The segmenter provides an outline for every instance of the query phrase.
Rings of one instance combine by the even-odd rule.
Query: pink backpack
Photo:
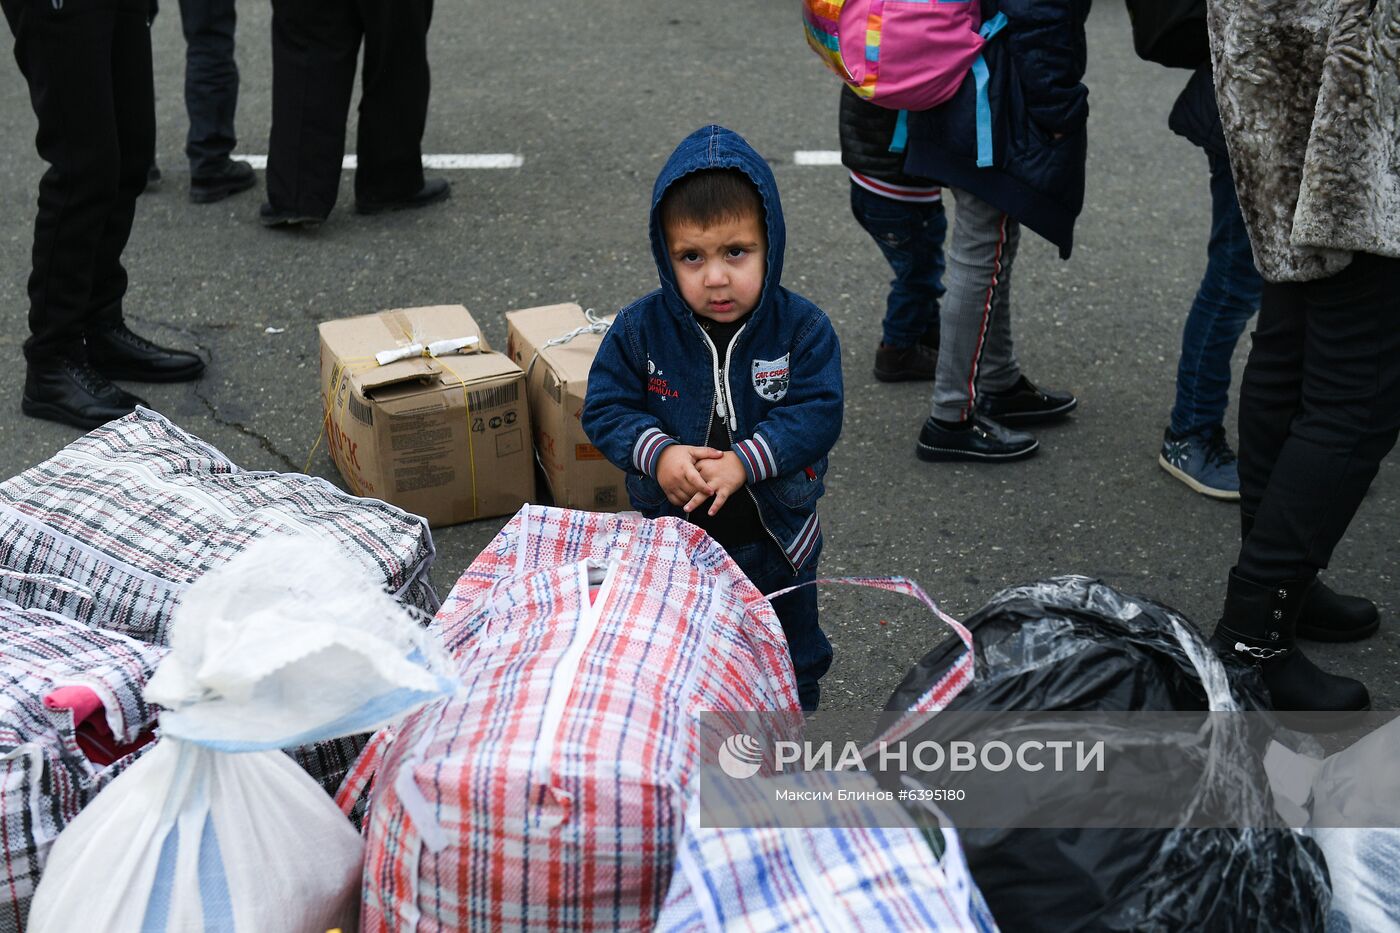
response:
[[[928,110],[951,98],[980,54],[986,38],[978,32],[982,24],[980,5],[974,0],[803,0],[807,41],[822,60],[863,99],[887,108],[899,110]]]

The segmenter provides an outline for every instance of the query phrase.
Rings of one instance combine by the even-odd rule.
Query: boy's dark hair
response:
[[[685,175],[668,187],[660,203],[660,218],[663,230],[678,224],[691,224],[704,228],[723,221],[740,219],[753,214],[762,223],[764,216],[763,202],[759,191],[746,174],[737,169],[705,169]]]

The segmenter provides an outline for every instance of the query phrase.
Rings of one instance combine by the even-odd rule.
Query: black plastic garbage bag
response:
[[[1272,803],[1261,761],[1246,747],[1231,756],[1233,805],[1257,811],[1259,829],[959,829],[972,873],[1002,930],[1071,932],[1076,931],[1322,931],[1330,896],[1325,864],[1315,844],[1278,823],[1271,827]],[[1267,694],[1253,669],[1232,662],[1228,675],[1197,629],[1181,615],[1152,601],[1125,595],[1100,582],[1076,575],[1005,589],[966,621],[977,645],[975,679],[947,708],[951,711],[1193,711],[1268,708]],[[963,650],[960,642],[947,642],[930,652],[909,673],[886,704],[889,710],[904,710],[950,667]]]

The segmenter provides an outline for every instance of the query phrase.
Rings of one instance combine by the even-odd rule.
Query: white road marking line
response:
[[[454,170],[485,169],[503,169],[518,168],[523,165],[523,157],[517,154],[501,153],[485,153],[481,154],[432,154],[422,156],[424,168]],[[230,158],[247,161],[255,170],[266,170],[267,156],[260,154],[235,154]],[[344,157],[341,167],[354,170],[357,166],[357,156],[352,154]]]
[[[825,166],[841,164],[841,151],[823,150],[799,150],[794,152],[793,157],[794,164],[806,166]]]

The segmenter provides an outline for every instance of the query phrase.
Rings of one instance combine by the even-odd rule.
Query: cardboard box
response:
[[[556,506],[601,511],[613,511],[629,508],[623,472],[609,463],[587,437],[580,423],[590,367],[603,338],[600,334],[583,333],[560,345],[546,347],[546,343],[589,323],[578,304],[561,304],[508,312],[508,355],[527,375],[527,389],[537,457],[542,466]]]
[[[403,309],[322,323],[319,327],[322,399],[328,447],[352,493],[386,500],[439,526],[512,513],[535,495],[529,413],[524,394],[524,374],[507,356],[491,351],[467,308],[458,305]],[[375,354],[409,345],[469,336],[480,339],[480,352],[431,358],[420,355],[379,366]]]

